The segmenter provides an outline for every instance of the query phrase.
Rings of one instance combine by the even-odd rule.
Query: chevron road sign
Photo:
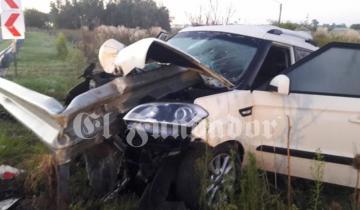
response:
[[[5,39],[24,39],[25,37],[25,25],[24,16],[23,12],[21,8],[21,0],[0,0],[1,10],[2,10],[1,15],[1,24],[2,38]]]
[[[1,0],[1,9],[4,11],[8,10],[12,10],[21,9],[21,1],[19,0]]]

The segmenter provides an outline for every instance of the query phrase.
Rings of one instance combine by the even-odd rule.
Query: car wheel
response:
[[[211,209],[215,209],[219,207],[223,204],[229,202],[230,193],[236,193],[240,174],[242,159],[242,150],[238,149],[237,144],[224,144],[214,148],[209,147],[207,144],[199,142],[193,142],[185,152],[178,169],[178,173],[176,185],[176,196],[179,200],[184,201],[187,207],[192,210],[205,209],[208,208],[201,208],[206,206]],[[206,172],[202,174],[204,167],[200,165],[201,169],[198,164],[205,160],[208,162]],[[206,157],[208,151],[212,155]]]
[[[225,144],[214,148],[213,156],[209,162],[208,169],[208,180],[205,195],[206,202],[208,207],[215,208],[222,207],[220,206],[230,202],[231,196],[235,194],[239,189],[239,181],[241,173],[242,155],[239,151],[240,151],[235,144]]]

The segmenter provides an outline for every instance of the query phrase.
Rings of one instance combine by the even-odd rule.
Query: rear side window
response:
[[[312,53],[312,51],[305,49],[297,47],[294,47],[295,58],[296,62],[303,59],[304,58]]]
[[[334,47],[330,47],[309,60],[300,64],[287,74],[290,79],[291,83],[290,92],[330,95],[349,96],[354,96],[356,97],[360,96],[360,45],[335,45]]]

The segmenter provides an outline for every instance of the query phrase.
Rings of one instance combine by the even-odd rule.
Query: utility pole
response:
[[[280,3],[279,17],[278,24],[279,26],[281,23],[282,13],[283,5],[284,4]]]

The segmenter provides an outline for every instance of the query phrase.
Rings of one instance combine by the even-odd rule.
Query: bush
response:
[[[67,41],[65,35],[62,33],[60,33],[57,38],[56,41],[57,56],[62,60],[65,60],[67,57],[69,53],[67,45]]]
[[[86,59],[82,52],[78,48],[71,50],[68,57],[68,62],[73,66],[75,70],[80,71],[79,73],[82,73],[83,68],[85,68],[86,64]]]

